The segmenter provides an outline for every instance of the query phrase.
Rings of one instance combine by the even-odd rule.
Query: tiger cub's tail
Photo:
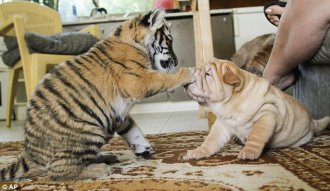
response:
[[[22,175],[28,171],[29,171],[30,167],[24,154],[22,154],[17,160],[7,166],[0,168],[0,182],[3,181],[8,181],[12,180],[16,178],[20,178]]]

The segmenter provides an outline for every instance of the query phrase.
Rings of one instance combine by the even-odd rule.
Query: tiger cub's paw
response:
[[[104,163],[99,163],[97,164],[91,164],[86,167],[81,173],[79,176],[79,179],[84,179],[97,178],[106,177],[110,175],[111,175],[112,171],[111,167],[108,165]]]
[[[132,149],[133,150],[134,150],[136,156],[147,158],[149,158],[154,152],[154,147],[152,146],[148,143],[146,144],[135,144],[131,145]]]
[[[194,74],[195,70],[194,68],[190,67],[191,68],[182,67],[182,69],[181,67],[177,73],[179,80],[182,84],[180,85],[184,85],[194,82],[196,80],[193,74]]]

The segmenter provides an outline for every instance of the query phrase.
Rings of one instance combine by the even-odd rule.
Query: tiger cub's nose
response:
[[[160,63],[163,68],[168,68],[170,64],[170,61],[168,60],[161,60]]]

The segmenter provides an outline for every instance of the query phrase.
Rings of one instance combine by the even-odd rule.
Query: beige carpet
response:
[[[201,190],[205,191],[216,190],[330,190],[330,131],[326,131],[320,136],[316,137],[312,143],[295,149],[289,149],[267,150],[263,156],[258,160],[254,161],[241,161],[236,159],[238,153],[242,146],[233,142],[233,141],[218,154],[210,158],[202,160],[191,160],[187,161],[182,159],[185,154],[187,149],[192,149],[199,145],[204,139],[206,132],[190,132],[167,134],[151,135],[147,137],[157,148],[156,152],[151,159],[146,159],[136,158],[123,141],[118,137],[114,139],[108,144],[103,147],[103,152],[111,152],[117,155],[120,162],[113,164],[113,175],[95,180],[84,180],[65,182],[50,182],[44,177],[31,180],[25,180],[15,183],[20,188],[16,190],[31,190],[35,191],[42,190],[121,190],[125,191],[148,190],[164,191],[177,190]],[[15,158],[22,148],[22,142],[0,143],[0,166],[8,163]],[[0,183],[0,190],[3,185],[7,186],[11,183]]]

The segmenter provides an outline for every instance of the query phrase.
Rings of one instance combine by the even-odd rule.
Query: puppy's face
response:
[[[243,74],[237,66],[229,61],[221,60],[214,59],[208,64],[204,67],[195,69],[194,76],[196,78],[195,82],[194,82],[185,86],[186,91],[189,96],[200,104],[206,106],[206,107],[215,102],[225,102],[230,99],[233,94],[238,92],[242,89],[243,85]]]

